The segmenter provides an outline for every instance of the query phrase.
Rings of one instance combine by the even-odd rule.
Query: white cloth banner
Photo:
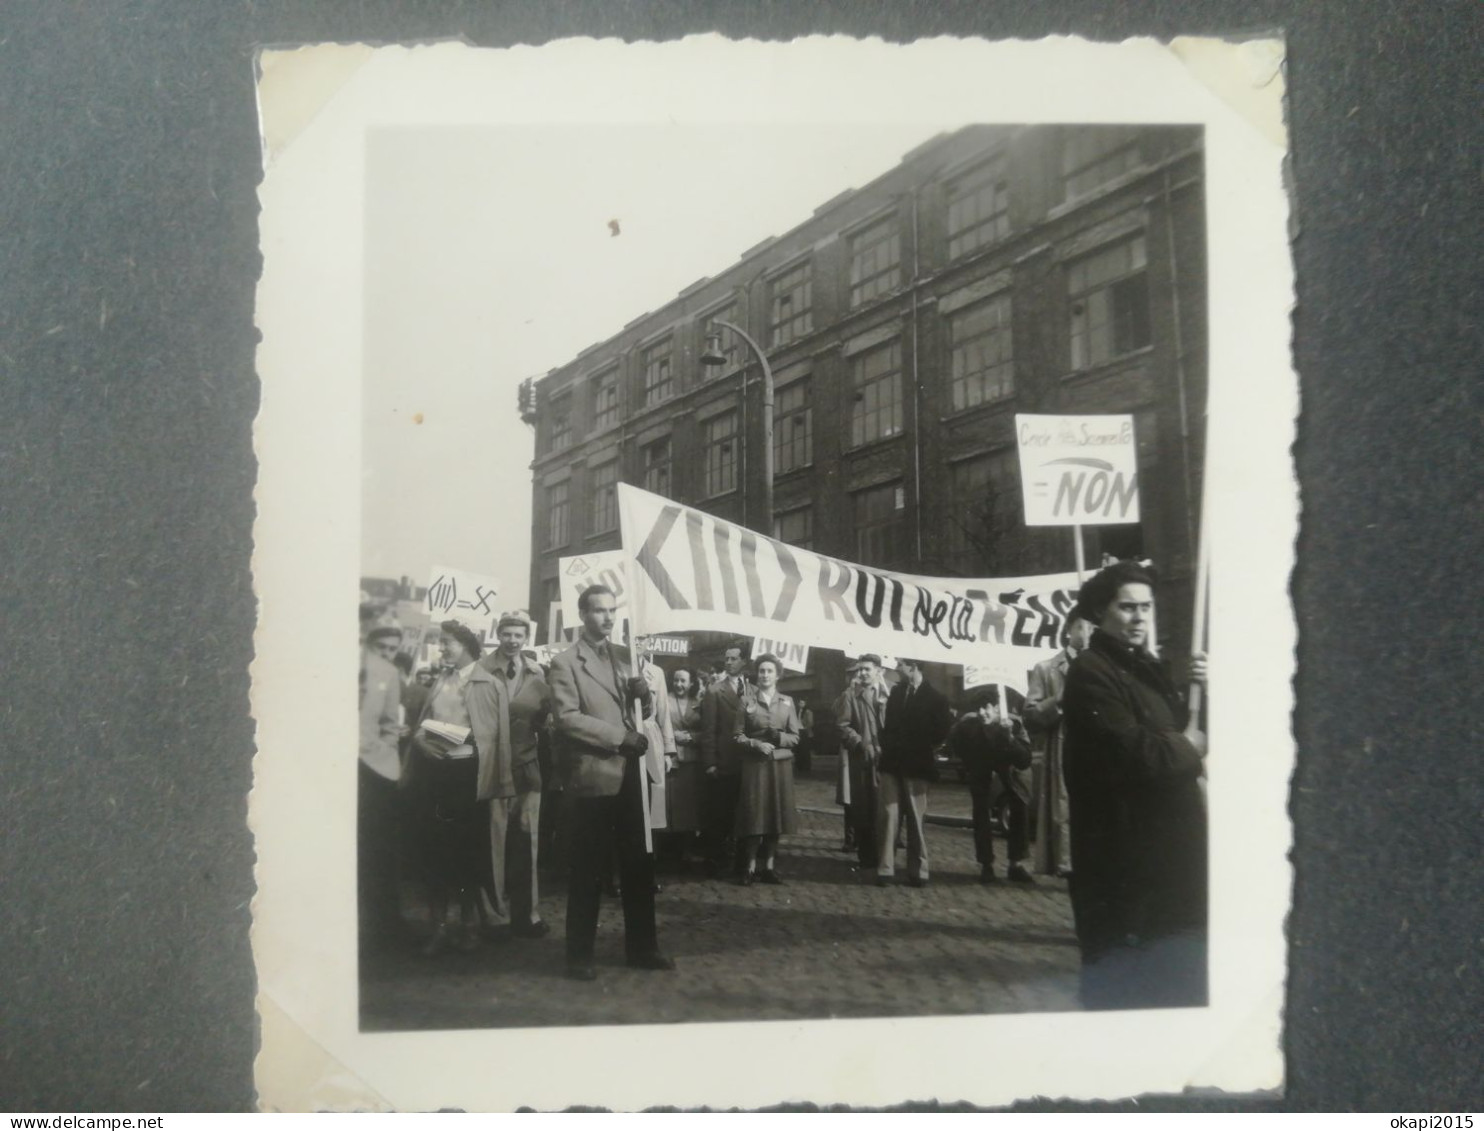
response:
[[[629,575],[629,610],[641,632],[719,631],[771,638],[777,634],[852,653],[866,650],[923,661],[1027,669],[1058,651],[1078,586],[1074,573],[1002,579],[928,578],[869,568],[797,548],[621,482],[618,496],[624,552],[633,560]]]

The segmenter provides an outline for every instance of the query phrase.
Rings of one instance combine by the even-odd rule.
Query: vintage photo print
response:
[[[267,1109],[481,1110],[958,1101],[1281,1088],[1294,622],[1287,592],[1297,514],[1281,42],[728,41],[711,35],[662,44],[575,40],[524,48],[309,46],[259,56],[264,161],[255,584],[261,607],[253,679],[260,1103]]]

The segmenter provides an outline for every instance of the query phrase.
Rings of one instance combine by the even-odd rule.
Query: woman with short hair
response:
[[[1155,578],[1135,562],[1118,562],[1103,569],[1081,588],[1076,614],[1097,626],[1088,645],[1071,663],[1065,685],[1065,769],[1070,807],[1073,870],[1071,892],[1082,965],[1082,1001],[1090,1009],[1203,1005],[1207,998],[1207,832],[1202,779],[1206,738],[1189,723],[1185,703],[1150,648]],[[1192,657],[1192,679],[1205,681],[1205,657]]]
[[[760,655],[754,663],[756,684],[746,686],[733,737],[743,752],[740,792],[735,831],[743,846],[744,870],[739,881],[745,886],[758,882],[782,884],[775,865],[779,838],[796,830],[792,761],[799,738],[798,714],[793,700],[776,688],[783,667],[774,655]]]

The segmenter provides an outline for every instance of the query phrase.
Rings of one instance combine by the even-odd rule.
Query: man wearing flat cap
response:
[[[861,869],[875,869],[878,862],[875,825],[881,731],[885,720],[886,695],[881,678],[881,657],[869,653],[861,656],[850,669],[854,681],[837,700],[834,706],[842,749],[841,774],[837,789],[837,799],[846,812],[846,850],[854,848]]]
[[[646,829],[644,757],[650,744],[642,729],[654,710],[653,696],[646,681],[636,673],[627,649],[609,641],[614,623],[615,595],[607,586],[593,585],[584,590],[577,602],[583,627],[576,643],[553,658],[549,675],[560,764],[565,774],[573,827],[566,927],[567,976],[586,982],[596,978],[594,956],[601,892],[615,854],[620,865],[626,964],[644,970],[674,970],[674,962],[659,951],[655,914],[654,867]]]
[[[539,765],[538,736],[550,713],[550,691],[540,666],[523,652],[532,632],[529,619],[522,611],[503,614],[497,624],[498,649],[481,659],[480,664],[503,684],[509,713],[510,740],[507,746],[509,765],[496,765],[489,805],[489,817],[494,904],[497,916],[510,922],[510,933],[518,937],[544,937],[550,928],[539,917],[537,866],[542,779]]]

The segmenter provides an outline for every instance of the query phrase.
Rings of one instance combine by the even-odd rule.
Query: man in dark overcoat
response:
[[[746,677],[747,660],[745,647],[734,643],[725,649],[722,675],[713,683],[701,703],[700,751],[704,778],[704,850],[708,871],[727,875],[738,868],[734,827],[740,792],[743,753],[735,739],[737,717],[750,686]]]
[[[907,836],[907,873],[910,886],[925,887],[930,881],[925,826],[928,784],[937,777],[935,750],[944,740],[953,722],[949,705],[942,693],[925,681],[921,664],[911,660],[898,660],[897,671],[901,678],[888,697],[882,734],[877,807],[876,840],[878,850],[877,885],[886,886],[893,882],[898,821],[905,825]]]
[[[1188,723],[1184,702],[1148,646],[1154,601],[1152,576],[1134,562],[1119,562],[1102,570],[1082,587],[1076,612],[1097,626],[1088,647],[1070,664],[1065,690],[1065,766],[1070,807],[1073,909],[1082,962],[1082,1004],[1095,1009],[1202,1005],[1206,1002],[1207,862],[1206,818],[1202,782],[1205,736]],[[1204,656],[1192,661],[1192,677],[1204,680]]]

